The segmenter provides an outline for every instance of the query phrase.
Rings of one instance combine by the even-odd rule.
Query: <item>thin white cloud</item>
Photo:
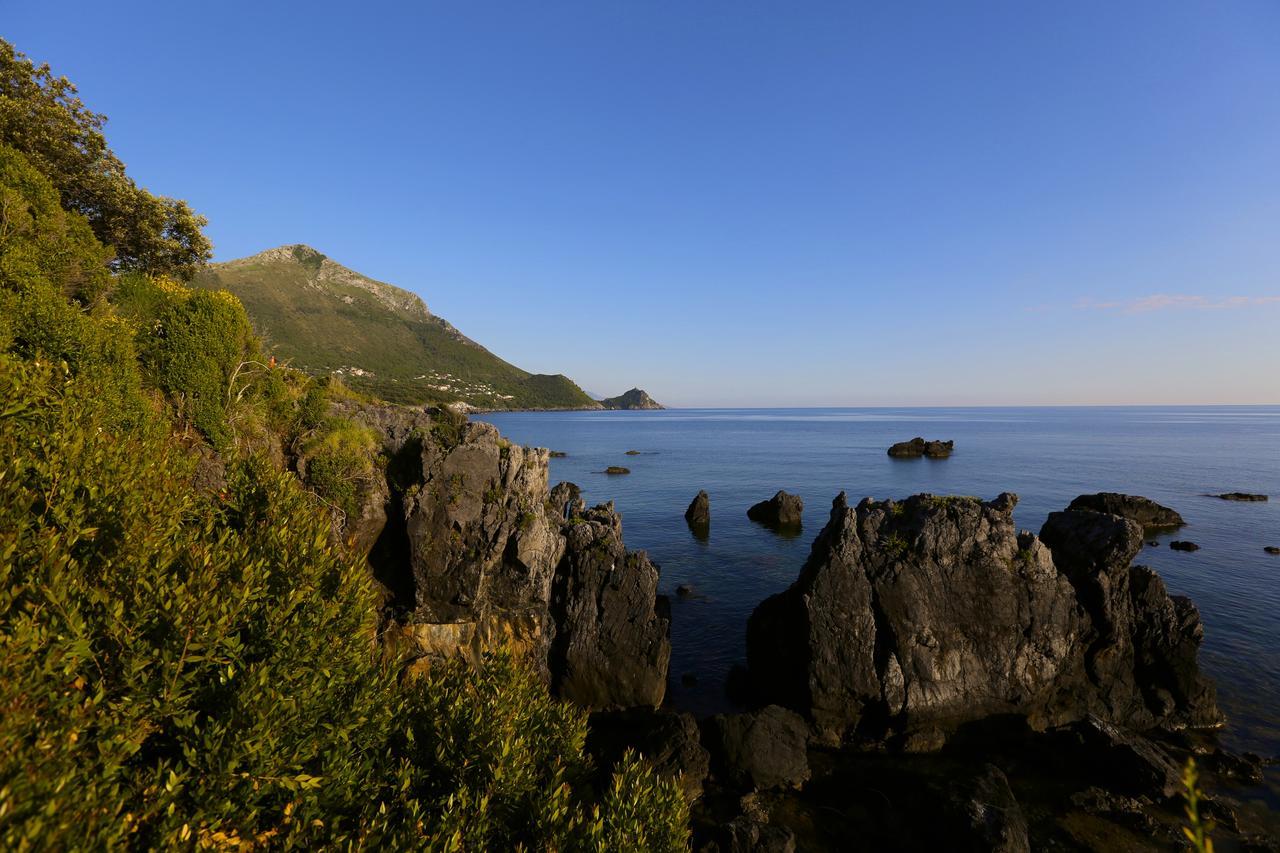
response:
[[[1100,301],[1086,298],[1076,303],[1075,307],[1080,310],[1097,310],[1128,314],[1138,314],[1169,310],[1220,310],[1260,306],[1280,303],[1280,295],[1242,296],[1233,296],[1216,298],[1200,295],[1170,294],[1157,294],[1133,299]]]

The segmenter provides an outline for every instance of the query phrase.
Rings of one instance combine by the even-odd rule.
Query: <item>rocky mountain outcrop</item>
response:
[[[842,494],[834,501],[830,521],[817,539],[796,583],[762,603],[751,616],[748,629],[748,657],[752,684],[761,701],[777,702],[806,714],[825,732],[904,733],[941,729],[999,714],[1024,715],[1039,729],[1090,714],[1139,729],[1159,724],[1214,724],[1220,720],[1212,687],[1199,673],[1195,655],[1202,635],[1198,614],[1189,600],[1170,598],[1154,572],[1129,565],[1143,543],[1140,525],[1115,515],[1076,508],[1051,515],[1039,537],[1015,530],[1011,514],[1018,498],[1004,493],[994,500],[918,495],[901,502],[865,500],[851,508]]]
[[[1186,523],[1177,511],[1144,497],[1106,492],[1087,495],[1082,495],[1074,499],[1069,506],[1068,510],[1086,510],[1114,515],[1133,520],[1148,530],[1173,528],[1182,526]]]
[[[600,400],[600,404],[603,408],[613,410],[661,410],[665,408],[643,390],[638,388],[633,388],[621,395]]]
[[[889,456],[901,458],[916,458],[920,457],[937,458],[946,458],[952,454],[954,447],[954,441],[931,440],[927,441],[921,437],[916,437],[908,441],[898,442],[891,446],[887,452]]]
[[[575,485],[563,483],[548,489],[548,450],[511,445],[494,426],[445,412],[353,405],[345,412],[381,433],[387,457],[385,523],[360,535],[376,539],[369,556],[376,577],[386,587],[391,635],[426,664],[435,656],[461,653],[473,658],[502,643],[529,654],[557,694],[592,709],[657,706],[664,696],[670,648],[666,599],[657,595],[658,571],[643,552],[628,552],[623,544],[621,520],[611,504],[587,509]]]
[[[800,496],[780,490],[771,498],[753,505],[747,511],[748,518],[764,525],[777,528],[799,528],[802,524],[804,503]]]

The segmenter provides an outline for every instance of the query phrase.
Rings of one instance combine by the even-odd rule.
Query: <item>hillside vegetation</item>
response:
[[[244,259],[210,265],[195,276],[195,287],[228,291],[240,299],[271,353],[314,376],[337,375],[349,386],[389,401],[412,404],[461,401],[479,408],[599,408],[579,387],[563,375],[530,374],[506,362],[468,338],[443,319],[431,314],[417,295],[352,271],[306,245],[278,247]]]
[[[368,567],[334,542],[329,519],[344,485],[375,450],[327,405],[343,389],[268,360],[241,303],[228,293],[189,288],[145,262],[102,244],[100,234],[149,234],[151,211],[186,209],[134,187],[142,220],[100,229],[46,168],[41,146],[76,124],[75,90],[0,42],[8,76],[0,79],[0,115],[28,117],[20,132],[0,120],[0,850],[369,848],[594,850],[686,848],[688,813],[678,789],[632,755],[601,782],[584,752],[586,714],[551,698],[523,660],[501,651],[476,668],[442,663],[426,677],[406,678],[403,661],[379,642],[376,598]],[[305,486],[289,469],[281,448],[299,444],[330,463]],[[119,162],[104,147],[97,154],[108,167]]]

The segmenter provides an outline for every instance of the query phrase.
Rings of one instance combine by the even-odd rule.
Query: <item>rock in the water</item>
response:
[[[692,596],[694,592],[694,590],[692,586],[688,584],[682,584],[677,586],[676,593],[679,597],[684,598]]]
[[[1264,546],[1264,552],[1275,555],[1280,555],[1280,546]]]
[[[668,600],[656,594],[660,573],[643,551],[628,552],[623,545],[620,518],[611,503],[590,509],[565,526],[565,555],[555,574],[550,604],[556,628],[548,656],[553,686],[559,695],[587,708],[598,709],[659,705],[664,695],[670,653]]]
[[[1214,495],[1223,500],[1241,502],[1264,502],[1268,501],[1268,495],[1237,492],[1231,492]]]
[[[747,510],[748,519],[773,527],[786,528],[797,528],[802,526],[803,501],[799,496],[780,490],[771,499],[757,503]]]
[[[740,788],[766,789],[784,787],[798,787],[808,780],[810,773],[807,756],[807,741],[808,727],[804,719],[794,712],[776,705],[770,705],[758,711],[748,713],[716,715],[707,722],[707,740],[712,753],[713,767],[717,776],[729,785]]]
[[[670,711],[636,708],[621,711],[598,712],[591,715],[586,748],[606,777],[629,749],[634,749],[650,763],[658,775],[677,779],[688,800],[693,801],[699,797],[709,768],[709,752],[701,745],[698,725],[690,714]]]
[[[634,388],[616,397],[606,398],[599,401],[603,409],[618,410],[660,410],[664,408],[644,391],[638,388]]]
[[[603,473],[610,475],[624,475],[630,473],[630,469],[620,466],[608,466]]]
[[[921,437],[916,437],[908,441],[896,443],[889,448],[888,455],[899,458],[917,458],[921,457],[936,458],[946,458],[952,454],[954,447],[954,440],[945,441],[935,440],[927,441]]]
[[[637,456],[642,454],[642,451],[631,449],[633,450],[627,450],[624,455],[633,456]]]
[[[551,458],[567,458],[568,454],[563,451],[550,450],[547,455]]]
[[[701,490],[691,502],[685,513],[685,520],[692,526],[706,526],[710,524],[710,509],[709,496],[705,490]]]
[[[1192,541],[1180,540],[1175,540],[1170,542],[1170,548],[1174,550],[1190,552],[1199,550],[1200,546]]]
[[[1068,510],[1086,510],[1118,516],[1135,521],[1147,530],[1172,528],[1183,526],[1185,522],[1179,513],[1145,497],[1105,492],[1079,496],[1068,505]]]
[[[808,714],[821,728],[839,732],[863,722],[865,730],[909,732],[1007,713],[1026,715],[1039,727],[1081,718],[1089,712],[1142,729],[1161,723],[1211,724],[1220,720],[1211,686],[1201,677],[1194,658],[1202,635],[1198,614],[1188,601],[1170,598],[1153,572],[1129,566],[1142,544],[1141,527],[1115,515],[1070,510],[1051,515],[1039,537],[1015,529],[1011,518],[1016,496],[1005,494],[992,501],[917,495],[902,502],[865,500],[852,509],[841,494],[834,503],[831,517],[793,587],[762,602],[748,621],[748,655],[752,686],[762,697]]]

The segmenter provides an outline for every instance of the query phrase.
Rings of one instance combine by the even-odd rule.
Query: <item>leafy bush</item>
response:
[[[255,844],[270,847],[342,845],[488,849],[522,843],[540,849],[678,849],[684,846],[687,812],[673,782],[657,780],[639,763],[625,764],[600,802],[592,803],[582,712],[552,700],[528,670],[506,654],[477,669],[445,664],[427,677],[402,684],[399,663],[378,649],[374,632],[374,597],[367,569],[329,545],[328,522],[292,477],[253,460],[235,467],[224,497],[203,496],[190,489],[191,462],[156,420],[123,431],[102,429],[110,418],[92,387],[61,367],[0,356],[0,654],[0,845],[8,850]]]
[[[375,473],[374,462],[380,447],[377,435],[369,428],[359,423],[341,418],[331,417],[325,419],[303,444],[301,470],[305,472],[304,479],[307,486],[348,518],[357,512],[360,487],[372,479]]]

